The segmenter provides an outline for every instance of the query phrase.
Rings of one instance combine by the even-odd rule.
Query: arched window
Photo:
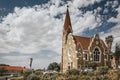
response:
[[[94,61],[99,61],[100,59],[100,52],[98,48],[95,48],[93,55],[94,59]]]
[[[68,56],[71,56],[72,54],[72,50],[70,48],[68,51]]]

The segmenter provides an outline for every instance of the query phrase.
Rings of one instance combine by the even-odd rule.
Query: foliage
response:
[[[27,70],[23,71],[24,80],[25,79],[32,73],[32,70]]]
[[[93,69],[96,69],[97,65],[96,63],[92,63],[87,66]]]
[[[93,76],[94,74],[94,72],[87,72],[88,77],[89,76]]]
[[[105,75],[104,74],[108,73],[108,67],[102,66],[104,67],[99,67],[98,70],[99,74]]]
[[[79,70],[75,69],[70,69],[72,70],[67,70],[66,74],[67,73],[69,75],[79,75]]]
[[[55,62],[51,63],[50,63],[47,69],[47,70],[51,70],[60,71],[60,64],[59,64]]]
[[[35,70],[34,72],[37,76],[38,75],[42,74],[42,71],[38,69],[39,70]]]
[[[115,56],[116,56],[120,57],[120,44],[116,43],[115,52]]]
[[[0,66],[10,66],[7,64],[0,64]]]
[[[27,78],[27,80],[39,80],[39,77],[35,74],[34,73],[30,74]]]
[[[110,78],[108,76],[104,76],[102,80],[110,80]]]
[[[107,37],[106,38],[107,45],[109,42],[113,42],[113,36],[111,35]]]

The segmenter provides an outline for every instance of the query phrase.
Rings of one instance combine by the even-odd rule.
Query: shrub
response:
[[[79,70],[75,69],[70,69],[72,70],[67,70],[67,74],[70,75],[78,75],[79,74]]]
[[[88,72],[87,75],[89,76],[93,76],[94,74],[94,72]]]
[[[33,73],[27,77],[27,80],[39,80],[39,77],[35,74]]]
[[[27,70],[23,71],[23,76],[25,80],[26,80],[26,79],[32,72],[32,70]]]
[[[98,73],[103,75],[107,73],[108,73],[108,67],[99,67],[98,69]]]
[[[37,69],[34,73],[37,75],[43,74],[42,73],[42,72],[38,70]]]
[[[106,76],[104,76],[102,80],[110,80],[110,78]]]
[[[89,68],[96,69],[97,65],[96,63],[92,63],[88,65]]]

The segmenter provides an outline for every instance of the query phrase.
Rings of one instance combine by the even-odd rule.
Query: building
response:
[[[111,50],[112,40],[107,42],[106,44],[102,39],[101,40],[98,34],[93,35],[95,36],[89,37],[85,37],[73,35],[73,33],[70,17],[68,8],[67,8],[65,20],[63,29],[62,44],[62,62],[61,71],[64,72],[65,72],[70,69],[81,69],[86,67],[93,63],[97,64],[97,66],[106,66],[111,67]],[[113,62],[115,62],[114,60]]]
[[[17,66],[0,66],[0,68],[5,70],[5,73],[3,74],[8,75],[15,73],[19,75],[22,73],[23,73],[24,69],[25,70],[27,69],[25,67]]]

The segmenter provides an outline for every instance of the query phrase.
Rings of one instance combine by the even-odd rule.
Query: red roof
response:
[[[75,40],[76,44],[79,43],[80,43],[83,49],[84,50],[88,50],[88,46],[89,47],[93,37],[88,38],[88,37],[75,36],[73,36]],[[102,41],[104,40],[101,41],[105,50],[107,51],[108,49],[104,42]]]
[[[12,71],[21,71],[26,69],[26,68],[18,66],[0,66],[0,68],[4,68],[5,70]]]
[[[92,39],[92,38],[83,37],[79,36],[74,36],[74,38],[76,43],[80,43],[84,50],[88,50],[88,48]]]

